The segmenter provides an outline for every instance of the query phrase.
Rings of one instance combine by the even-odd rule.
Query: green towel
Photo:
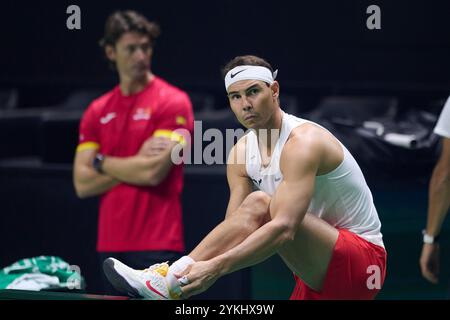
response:
[[[40,257],[29,258],[18,261],[11,265],[0,270],[0,289],[17,289],[38,291],[42,290],[59,289],[84,289],[85,285],[84,279],[81,275],[78,267],[70,265],[59,257],[51,256],[38,256]]]

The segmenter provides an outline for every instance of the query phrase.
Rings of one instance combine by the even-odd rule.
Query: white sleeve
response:
[[[450,138],[450,97],[449,97],[446,102],[438,120],[436,127],[434,129],[434,133],[444,137]]]

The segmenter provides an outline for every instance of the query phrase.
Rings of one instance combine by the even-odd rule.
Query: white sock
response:
[[[178,260],[171,265],[170,265],[166,278],[170,292],[175,293],[175,295],[181,293],[181,290],[179,285],[178,280],[174,275],[176,273],[180,273],[186,269],[187,267],[195,262],[193,259],[188,256],[183,256]]]

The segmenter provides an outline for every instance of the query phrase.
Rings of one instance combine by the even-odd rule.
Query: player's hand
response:
[[[150,137],[143,143],[138,153],[139,155],[152,156],[156,156],[169,147],[171,139],[164,137]]]
[[[439,280],[440,251],[439,244],[423,244],[423,247],[420,259],[420,266],[423,277],[432,283],[437,284]]]
[[[174,274],[178,279],[181,289],[182,293],[180,297],[182,299],[186,299],[194,295],[200,294],[205,291],[214,284],[217,279],[219,278],[219,274],[217,266],[211,259],[207,261],[202,261],[196,262],[186,268],[183,272],[178,274]]]

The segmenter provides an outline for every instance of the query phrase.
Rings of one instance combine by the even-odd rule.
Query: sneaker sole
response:
[[[125,278],[118,273],[114,267],[114,260],[111,258],[107,258],[103,263],[103,270],[107,278],[114,287],[118,291],[125,293],[133,297],[140,297],[139,293],[136,289],[129,285]]]

